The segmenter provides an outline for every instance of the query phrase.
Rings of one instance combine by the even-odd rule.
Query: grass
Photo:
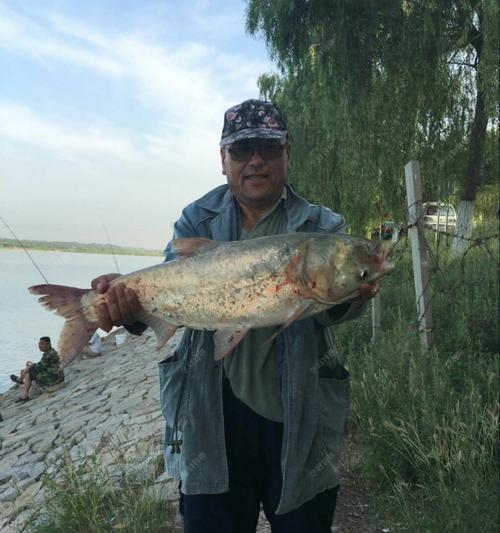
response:
[[[384,515],[384,523],[392,523],[391,531],[434,533],[481,531],[485,533],[498,531],[499,472],[498,419],[498,344],[498,245],[489,243],[490,253],[478,246],[470,250],[463,260],[450,258],[447,243],[435,243],[430,239],[430,290],[434,323],[434,347],[428,352],[421,351],[416,327],[416,308],[409,250],[399,251],[400,256],[395,273],[384,281],[381,292],[383,315],[382,333],[371,342],[371,313],[367,313],[359,320],[338,327],[338,341],[342,357],[351,371],[353,383],[353,406],[351,422],[359,427],[362,438],[363,469],[378,496],[376,506]]]
[[[174,525],[175,510],[168,504],[155,497],[151,492],[153,481],[159,474],[157,461],[152,461],[148,471],[139,471],[135,466],[122,463],[119,470],[111,469],[100,464],[97,456],[89,458],[77,467],[67,454],[58,480],[45,479],[49,492],[39,513],[35,513],[33,518],[23,530],[30,533],[106,533],[110,532],[131,533],[176,533],[180,530]]]

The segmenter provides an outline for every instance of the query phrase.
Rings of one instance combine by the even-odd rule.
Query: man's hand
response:
[[[107,274],[96,278],[91,282],[91,286],[97,293],[102,294],[106,293],[106,298],[107,302],[99,305],[97,309],[98,319],[98,326],[105,331],[109,332],[113,326],[130,325],[138,321],[138,316],[144,311],[136,295],[135,291],[126,287],[124,283],[117,283],[110,287],[110,282],[120,276],[120,274]]]
[[[380,286],[378,282],[374,281],[375,282],[361,284],[359,290],[359,296],[354,300],[363,302],[367,301],[375,296],[379,290]]]

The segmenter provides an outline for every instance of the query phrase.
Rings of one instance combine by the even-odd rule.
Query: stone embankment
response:
[[[65,385],[54,392],[33,391],[33,399],[25,403],[15,403],[22,393],[17,385],[0,396],[0,413],[3,419],[0,423],[0,532],[12,533],[22,530],[25,523],[46,496],[46,489],[42,482],[43,477],[57,478],[65,458],[77,464],[90,457],[97,456],[103,465],[112,469],[119,449],[121,459],[139,467],[161,457],[164,426],[159,399],[159,382],[157,364],[160,358],[164,358],[177,342],[179,333],[159,355],[155,349],[155,340],[149,332],[140,337],[129,336],[123,344],[115,346],[115,334],[107,336],[103,345],[102,356],[77,361],[65,370]],[[174,501],[178,499],[177,483],[163,474],[154,481],[159,493],[165,500]],[[258,530],[262,532],[269,530],[266,522],[263,518]]]
[[[17,385],[0,396],[0,410],[3,420],[0,424],[0,532],[18,531],[46,495],[42,480],[43,475],[56,477],[64,455],[77,464],[95,454],[104,465],[112,467],[119,449],[121,458],[131,462],[150,460],[161,455],[164,424],[160,409],[157,362],[158,358],[151,335],[146,334],[136,338],[129,336],[123,344],[115,346],[115,335],[108,336],[103,344],[102,356],[78,361],[65,370],[65,385],[52,393],[34,390],[33,400],[25,403],[15,403],[22,393]],[[177,497],[176,484],[163,476],[160,481],[165,489],[165,496],[173,500]]]

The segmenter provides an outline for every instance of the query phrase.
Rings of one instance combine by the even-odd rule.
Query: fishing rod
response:
[[[0,219],[10,232],[29,258],[38,271],[39,272],[46,283],[49,284],[49,282],[28,251],[4,219],[0,216]]]
[[[114,252],[113,246],[110,240],[109,234],[106,227],[103,219],[101,217],[101,222],[107,238],[108,243],[110,247],[113,257],[117,270],[118,273],[121,273],[117,262],[116,256]]]

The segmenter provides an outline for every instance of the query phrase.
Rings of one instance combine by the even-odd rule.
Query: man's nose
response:
[[[265,159],[262,156],[260,152],[261,147],[257,146],[253,146],[252,149],[252,153],[251,157],[249,161],[250,164],[260,164],[265,163]]]

